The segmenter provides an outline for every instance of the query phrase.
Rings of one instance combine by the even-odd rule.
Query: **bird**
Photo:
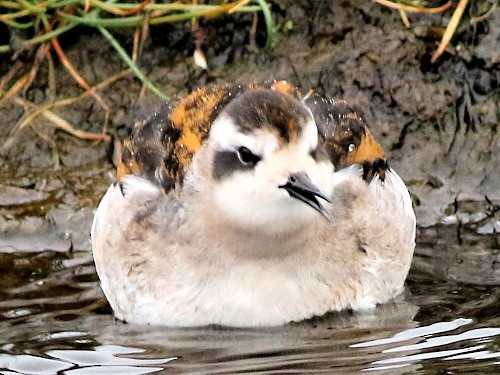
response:
[[[346,101],[330,99],[312,91],[304,96],[297,87],[287,81],[268,81],[257,83],[225,83],[201,87],[181,99],[167,103],[150,117],[134,124],[130,138],[125,142],[115,178],[96,209],[91,231],[92,250],[100,285],[116,317],[128,323],[184,327],[210,326],[249,327],[279,326],[343,310],[372,310],[403,292],[415,246],[416,221],[411,199],[405,183],[390,166],[384,150],[361,117]]]

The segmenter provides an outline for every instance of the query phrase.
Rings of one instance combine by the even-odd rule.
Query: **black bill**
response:
[[[290,196],[299,200],[307,204],[319,212],[324,217],[328,220],[330,220],[330,216],[328,213],[318,200],[317,197],[321,198],[330,203],[331,203],[330,197],[316,186],[312,182],[306,174],[302,172],[291,174],[286,184],[279,186],[288,192]]]

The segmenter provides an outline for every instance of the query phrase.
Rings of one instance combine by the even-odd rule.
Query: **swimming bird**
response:
[[[135,124],[130,138],[124,145],[116,182],[109,187],[96,211],[91,233],[93,255],[101,286],[117,318],[131,323],[186,327],[212,325],[247,327],[279,325],[345,309],[370,309],[402,293],[415,246],[415,217],[408,191],[403,181],[389,165],[384,151],[362,119],[345,101],[328,99],[313,93],[303,97],[297,88],[287,82],[275,81],[258,84],[226,84],[202,87],[181,100],[167,105],[147,120]]]

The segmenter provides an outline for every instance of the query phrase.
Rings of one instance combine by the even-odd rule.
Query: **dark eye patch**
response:
[[[251,170],[259,160],[253,163],[256,159],[253,158],[260,158],[250,152],[252,156],[248,155],[242,156],[244,155],[239,155],[239,151],[218,151],[214,156],[212,171],[213,178],[217,180],[231,175],[236,171]],[[241,157],[245,159],[247,158],[252,159],[247,163],[242,162]]]

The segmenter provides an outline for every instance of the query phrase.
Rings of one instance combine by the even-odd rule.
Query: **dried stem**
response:
[[[417,13],[424,13],[433,14],[442,12],[448,9],[452,6],[452,2],[448,1],[447,3],[442,6],[435,8],[430,8],[418,7],[407,5],[396,3],[392,1],[388,0],[373,0],[376,2],[387,7],[394,9],[400,10]]]
[[[451,40],[460,21],[464,11],[467,5],[469,0],[460,0],[460,1],[451,18],[447,26],[444,34],[438,48],[433,55],[431,59],[431,63],[435,63],[443,53]]]

